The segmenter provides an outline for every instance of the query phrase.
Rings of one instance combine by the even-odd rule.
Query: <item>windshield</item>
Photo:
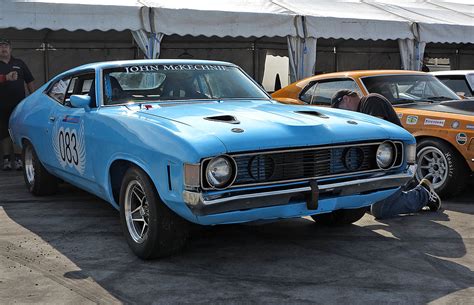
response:
[[[155,102],[176,100],[189,102],[191,100],[240,99],[269,99],[265,92],[236,67],[221,65],[199,64],[167,64],[149,65],[142,65],[128,66],[104,70],[104,104],[109,105],[136,102]]]
[[[378,93],[386,97],[393,104],[400,104],[416,102],[430,102],[452,100],[458,100],[460,99],[453,91],[443,84],[435,77],[431,75],[386,75],[382,76],[364,77],[362,81],[369,93]]]

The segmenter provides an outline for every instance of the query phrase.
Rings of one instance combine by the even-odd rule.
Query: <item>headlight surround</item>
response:
[[[230,156],[221,155],[210,160],[206,167],[205,174],[206,180],[210,187],[217,189],[225,188],[231,185],[235,179],[236,175],[236,167],[235,162]]]
[[[406,156],[407,164],[411,165],[416,163],[416,144],[408,144],[410,145],[406,145]]]
[[[379,146],[376,153],[376,161],[379,168],[383,169],[387,169],[393,166],[393,165],[396,160],[396,150],[395,146],[392,142],[386,141],[379,145]]]

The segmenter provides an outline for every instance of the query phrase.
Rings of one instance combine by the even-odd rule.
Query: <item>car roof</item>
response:
[[[462,75],[473,74],[474,72],[474,70],[449,70],[447,71],[442,71],[430,72],[430,74],[437,75]]]
[[[69,74],[74,73],[80,72],[86,70],[93,70],[111,68],[123,66],[138,65],[142,65],[149,64],[147,65],[174,64],[182,65],[191,64],[223,65],[230,66],[238,67],[236,65],[228,62],[219,61],[201,60],[194,60],[188,59],[184,60],[176,59],[140,59],[138,60],[131,60],[109,61],[90,63],[86,64],[70,69],[59,74],[52,78],[49,83],[53,82]]]
[[[321,80],[335,78],[358,78],[370,76],[387,75],[401,75],[405,74],[410,75],[430,75],[427,73],[419,71],[403,70],[355,70],[353,71],[335,72],[315,75],[298,81],[294,83],[298,86],[304,85],[311,81],[317,80]]]
[[[80,66],[68,71],[76,70],[91,69],[101,69],[113,67],[126,66],[130,65],[159,64],[176,64],[180,65],[191,64],[203,64],[220,65],[235,66],[234,64],[227,62],[220,61],[202,60],[192,60],[188,59],[184,60],[178,59],[141,59],[137,60],[130,60],[110,61],[90,63]]]
[[[418,71],[402,70],[355,70],[353,71],[338,72],[316,75],[319,76],[342,77],[362,77],[366,76],[383,75],[404,74],[420,74],[422,75],[427,73]]]

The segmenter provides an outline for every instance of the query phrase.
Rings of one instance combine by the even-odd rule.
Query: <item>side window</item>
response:
[[[49,96],[58,102],[62,104],[64,104],[65,99],[68,89],[71,78],[68,77],[60,80],[53,84],[49,91],[47,92],[48,96]]]
[[[91,96],[91,107],[96,107],[95,96],[95,91],[93,86],[94,84],[94,76],[93,72],[88,74],[85,74],[73,76],[70,82],[65,99],[64,105],[68,107],[72,107],[70,103],[70,96],[74,94],[83,95],[87,95]]]
[[[306,103],[310,104],[312,103],[312,99],[315,89],[316,88],[318,83],[310,83],[310,85],[306,87],[300,96],[300,100],[304,101]]]
[[[313,85],[312,90],[308,90],[306,94],[306,91],[304,94],[308,95],[307,99],[310,99],[307,103],[319,105],[323,105],[330,106],[332,97],[338,90],[347,89],[358,92],[361,95],[360,89],[354,81],[350,79],[345,79],[343,80],[338,80],[322,81],[317,83]],[[301,99],[304,98],[302,94]]]
[[[91,86],[93,82],[93,78],[89,79],[84,79],[82,83],[81,95],[82,94],[88,94],[90,92]]]

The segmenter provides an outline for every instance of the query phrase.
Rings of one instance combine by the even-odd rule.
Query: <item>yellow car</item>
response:
[[[362,96],[371,93],[378,93],[384,95],[393,105],[404,127],[412,133],[417,139],[417,167],[416,174],[417,180],[431,174],[435,189],[442,196],[447,197],[458,193],[465,187],[470,176],[474,170],[474,100],[463,100],[431,74],[421,72],[398,70],[372,70],[364,71],[338,72],[313,76],[291,84],[273,93],[272,98],[283,103],[294,104],[328,106],[334,93],[341,89],[350,89],[358,92]]]

